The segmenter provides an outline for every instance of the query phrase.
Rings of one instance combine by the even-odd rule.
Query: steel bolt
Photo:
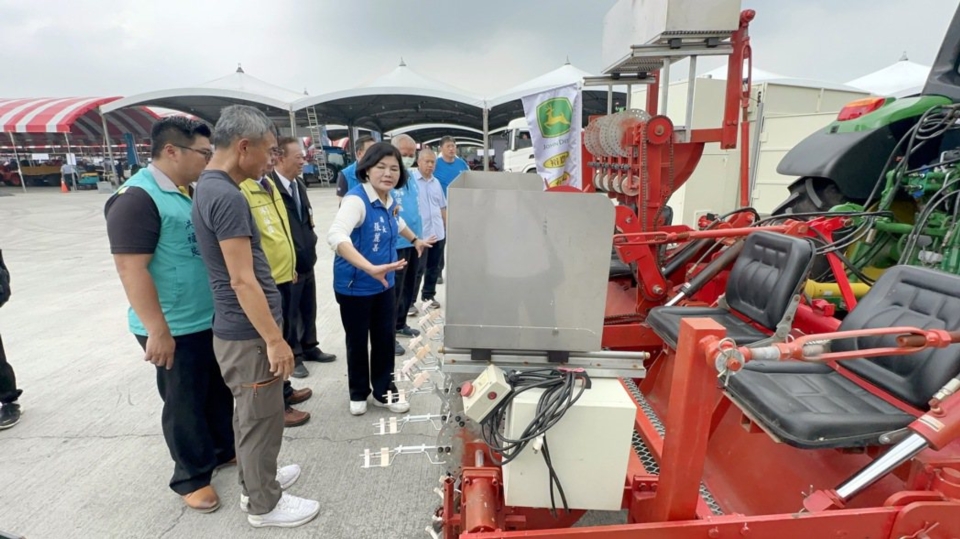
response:
[[[655,285],[652,287],[652,291],[656,294],[660,294],[663,293],[663,288],[659,285]]]
[[[711,539],[715,539],[720,537],[720,532],[718,528],[714,527],[709,530],[708,535]]]

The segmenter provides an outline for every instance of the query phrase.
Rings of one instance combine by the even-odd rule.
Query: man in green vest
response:
[[[214,307],[207,271],[199,251],[191,215],[192,206],[190,185],[195,182],[212,156],[210,127],[198,121],[176,116],[161,119],[152,127],[152,163],[135,174],[107,201],[105,209],[108,237],[118,273],[129,302],[128,325],[144,350],[143,360],[155,365],[158,389],[163,402],[162,431],[175,467],[169,488],[181,495],[187,507],[202,512],[212,512],[220,506],[220,499],[210,483],[214,468],[235,462],[235,444],[232,420],[233,396],[223,379],[213,348],[212,322]]]

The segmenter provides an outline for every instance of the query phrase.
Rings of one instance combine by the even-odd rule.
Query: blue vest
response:
[[[360,185],[356,172],[357,162],[355,162],[343,169],[342,172],[347,182],[347,192],[351,191],[359,185]]]
[[[419,190],[412,171],[408,170],[408,175],[407,182],[404,188],[391,190],[391,195],[396,202],[400,205],[400,210],[399,214],[406,224],[417,237],[422,239],[422,220],[419,209]],[[413,245],[405,238],[398,233],[396,243],[396,249],[410,248]]]
[[[182,336],[210,329],[214,312],[214,305],[207,272],[199,251],[191,217],[192,203],[191,199],[178,191],[167,191],[160,188],[148,168],[144,168],[124,183],[118,192],[131,187],[141,188],[151,197],[158,209],[161,220],[160,237],[148,268],[157,291],[162,312],[173,336]],[[131,306],[128,311],[129,330],[136,335],[148,336],[147,330]]]
[[[394,215],[397,204],[395,200],[388,209],[378,200],[371,203],[362,183],[348,192],[345,196],[358,196],[365,204],[365,219],[350,235],[352,244],[372,265],[388,264],[397,261],[395,242],[399,232],[398,221]],[[390,287],[384,288],[383,284],[338,255],[334,255],[334,288],[337,293],[352,296],[367,296],[380,293],[394,286],[394,272],[388,273],[386,277]]]

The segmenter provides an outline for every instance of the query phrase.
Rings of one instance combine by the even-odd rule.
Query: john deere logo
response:
[[[558,178],[549,182],[549,187],[556,187],[564,185],[568,182],[570,178],[570,174],[566,172]]]
[[[540,104],[537,108],[537,117],[540,130],[544,138],[558,137],[569,132],[571,128],[573,113],[572,105],[569,99],[564,97],[552,98]]]
[[[549,168],[563,168],[569,156],[569,152],[563,152],[547,159],[544,163],[544,167]]]

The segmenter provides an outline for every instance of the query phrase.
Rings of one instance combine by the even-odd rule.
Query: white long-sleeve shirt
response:
[[[327,234],[327,242],[335,252],[340,243],[351,241],[350,235],[354,229],[360,227],[366,217],[366,205],[363,200],[355,196],[345,196],[342,200],[341,205]],[[379,196],[369,182],[361,184],[371,203],[379,200]],[[398,214],[398,234],[403,232],[408,226]],[[385,207],[390,207],[394,200],[388,195]]]

